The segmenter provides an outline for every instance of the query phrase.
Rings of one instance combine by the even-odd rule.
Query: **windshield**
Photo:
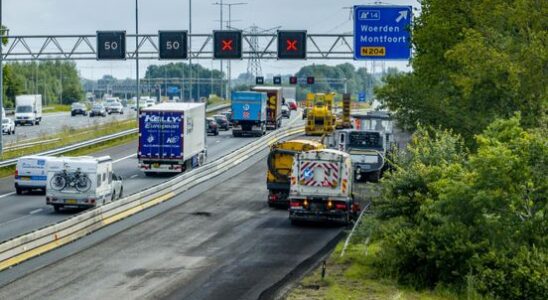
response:
[[[101,105],[96,105],[92,108],[95,109],[101,109],[104,107]]]
[[[30,106],[18,106],[16,109],[16,113],[31,113],[32,111],[32,107]]]
[[[382,136],[377,132],[351,132],[349,136],[349,141],[350,147],[367,148],[383,148],[383,143]]]

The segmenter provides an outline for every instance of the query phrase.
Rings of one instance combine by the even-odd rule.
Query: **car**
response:
[[[105,117],[107,116],[107,112],[103,104],[94,104],[90,113],[89,114],[90,117],[99,116]]]
[[[15,124],[11,118],[7,118],[5,116],[2,120],[2,134],[9,134],[7,135],[15,134]]]
[[[284,118],[290,118],[290,110],[288,106],[284,104],[283,106],[282,104],[282,108],[281,110],[283,119]]]
[[[286,104],[289,108],[291,110],[296,111],[298,108],[297,102],[296,101],[292,99],[288,99],[287,101],[286,99]]]
[[[206,118],[207,130],[207,134],[212,134],[216,136],[219,135],[219,130],[218,125],[215,120],[214,118],[208,118],[210,117]]]
[[[223,115],[227,118],[229,125],[229,127],[232,127],[233,126],[232,121],[232,113],[229,109],[229,111],[222,112],[221,115]]]
[[[119,113],[119,114],[123,114],[123,105],[119,102],[113,102],[115,103],[111,103],[108,107],[104,108],[107,110],[108,114]]]
[[[225,129],[223,130],[227,131],[230,129],[229,122],[226,116],[221,114],[217,115],[213,115],[213,117],[215,121],[218,125],[220,129]]]
[[[151,107],[155,105],[156,103],[157,102],[153,99],[147,99],[146,102],[146,107]]]
[[[71,105],[71,116],[81,115],[86,116],[87,116],[87,108],[85,104],[76,102]]]

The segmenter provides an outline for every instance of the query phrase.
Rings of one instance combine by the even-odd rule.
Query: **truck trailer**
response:
[[[290,203],[289,218],[292,224],[298,224],[302,222],[329,222],[347,225],[357,216],[360,207],[354,202],[354,198],[352,193],[353,183],[352,177],[353,173],[350,155],[341,151],[330,149],[324,149],[298,153],[295,157],[292,168],[289,199]]]
[[[267,107],[267,120],[266,125],[268,130],[275,130],[281,127],[282,123],[282,117],[283,89],[284,88],[280,87],[256,86],[252,88],[252,91],[261,92],[266,93],[268,98]]]
[[[201,165],[205,162],[207,153],[205,140],[206,136],[205,121],[206,115],[204,103],[162,103],[151,107],[143,108],[139,114],[139,136],[138,155],[139,167],[147,176],[158,173],[180,173]]]
[[[232,102],[231,106],[232,114],[231,118],[232,124],[232,130],[233,136],[237,137],[247,135],[261,136],[266,133],[267,113],[267,94],[260,92],[251,92],[248,91],[244,92],[232,92]]]
[[[324,145],[318,142],[307,140],[290,140],[276,143],[271,146],[267,161],[268,169],[267,174],[268,204],[271,207],[288,207],[289,203],[288,199],[290,187],[290,179],[294,156],[298,153],[306,151],[324,149]]]

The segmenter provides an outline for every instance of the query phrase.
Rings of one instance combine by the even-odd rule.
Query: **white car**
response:
[[[284,118],[290,118],[290,110],[288,106],[284,104],[283,106],[282,104],[281,110],[283,119]]]
[[[4,117],[2,120],[2,134],[9,134],[7,135],[15,134],[15,124],[12,119]]]
[[[156,103],[157,102],[153,99],[147,99],[146,102],[146,107],[151,107],[155,105]]]

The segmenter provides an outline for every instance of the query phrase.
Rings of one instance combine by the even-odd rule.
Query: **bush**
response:
[[[547,187],[548,134],[541,130],[524,130],[520,125],[520,115],[511,119],[494,121],[477,139],[478,148],[477,153],[470,154],[463,148],[461,139],[448,131],[419,129],[406,153],[399,154],[395,161],[396,168],[382,180],[384,201],[378,202],[379,218],[385,221],[382,227],[382,252],[376,265],[380,273],[419,288],[434,288],[441,285],[463,290],[472,288],[486,295],[504,299],[539,299],[548,293],[546,256],[548,228],[545,216]]]

